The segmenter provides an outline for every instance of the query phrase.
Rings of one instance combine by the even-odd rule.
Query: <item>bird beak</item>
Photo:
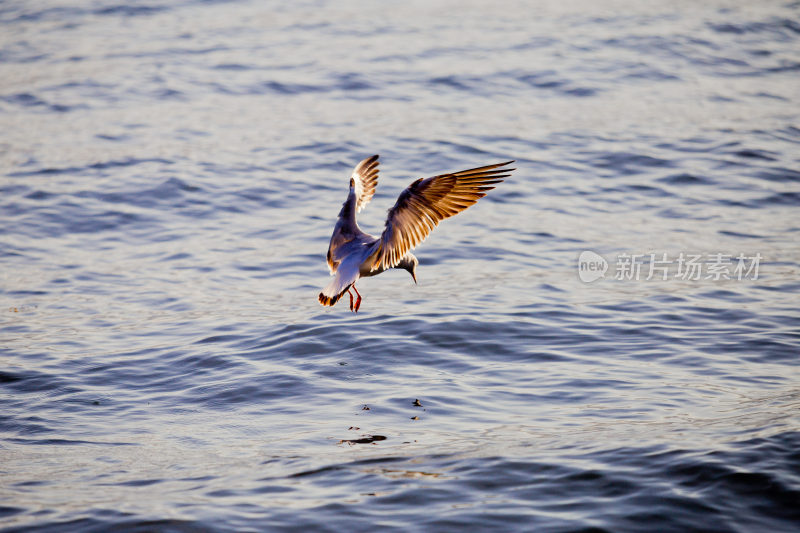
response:
[[[417,283],[418,285],[417,281],[415,269],[411,272],[411,274],[413,279],[416,285]]]

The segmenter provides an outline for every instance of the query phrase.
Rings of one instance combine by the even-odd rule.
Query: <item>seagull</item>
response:
[[[379,169],[378,154],[360,161],[351,174],[348,195],[338,216],[327,253],[327,263],[333,279],[319,294],[318,299],[323,306],[334,306],[346,292],[350,298],[350,311],[358,312],[362,298],[355,285],[360,278],[374,276],[390,268],[407,269],[416,284],[416,268],[419,261],[410,251],[420,244],[441,221],[454,215],[474,204],[515,169],[506,167],[511,161],[416,180],[402,193],[389,211],[383,232],[378,238],[361,231],[355,217],[370,201],[376,191]],[[354,290],[357,296],[355,303],[350,289]]]

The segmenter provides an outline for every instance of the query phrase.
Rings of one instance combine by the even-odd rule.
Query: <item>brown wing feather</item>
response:
[[[332,256],[330,246],[329,247],[326,258],[330,273],[333,275],[337,269],[338,267],[339,262],[334,262]]]
[[[373,262],[370,270],[391,268],[397,265],[406,253],[420,244],[441,221],[454,215],[474,204],[498,183],[510,175],[513,168],[502,168],[514,162],[506,162],[418,180],[411,184],[400,196],[395,205],[389,212],[385,227],[376,250],[370,258]]]
[[[360,212],[372,198],[375,192],[377,186],[379,170],[379,166],[378,155],[374,155],[358,163],[351,176],[355,183],[357,201],[356,212]]]

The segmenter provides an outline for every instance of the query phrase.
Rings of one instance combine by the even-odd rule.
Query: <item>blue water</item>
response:
[[[780,1],[485,3],[440,2],[136,2],[74,0],[0,3],[0,528],[4,531],[133,531],[398,530],[794,532],[800,527],[800,78],[800,6]],[[377,234],[398,193],[414,179],[515,158],[515,174],[477,205],[440,226],[417,251],[419,286],[403,270],[360,281],[361,312],[319,306],[316,295],[329,279],[324,255],[353,165],[375,152],[382,156],[378,193],[360,218],[363,229]],[[683,279],[672,266],[668,276],[617,277],[621,256],[700,254],[706,270],[713,255],[760,257],[757,275]],[[589,283],[579,280],[578,256],[592,250],[610,263],[604,277]]]

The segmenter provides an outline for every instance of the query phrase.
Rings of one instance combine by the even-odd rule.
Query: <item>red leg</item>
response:
[[[353,300],[353,296],[348,287],[347,294],[349,295],[350,303],[349,301],[350,310],[353,311],[353,305],[354,307]]]
[[[355,307],[354,312],[358,312],[361,302],[362,298],[360,294],[356,288],[354,284],[352,287],[354,291],[355,290],[357,297],[355,304]]]

